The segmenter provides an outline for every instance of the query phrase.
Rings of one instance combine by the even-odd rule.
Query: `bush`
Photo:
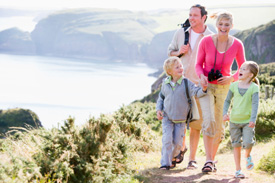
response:
[[[60,129],[54,128],[50,130],[28,128],[30,129],[17,128],[9,132],[6,138],[0,141],[0,180],[7,182],[90,182],[118,182],[122,180],[128,180],[132,170],[128,167],[134,150],[146,152],[157,149],[158,145],[156,142],[157,136],[147,124],[154,126],[154,116],[150,113],[155,110],[153,104],[142,104],[138,103],[127,106],[124,106],[112,115],[101,115],[98,119],[92,118],[82,127],[75,127],[74,123],[74,119],[68,119]]]
[[[275,146],[273,146],[273,147],[269,153],[265,156],[263,156],[260,160],[259,165],[258,163],[257,169],[265,171],[269,173],[274,174],[275,172]]]
[[[6,133],[9,129],[11,127],[26,127],[26,125],[29,125],[33,127],[37,127],[37,128],[42,126],[37,115],[35,113],[28,109],[14,108],[15,109],[1,110],[0,111],[0,133]],[[2,136],[0,136],[0,137],[4,137]]]
[[[148,152],[151,150],[156,150],[157,146],[155,142],[157,138],[157,135],[150,130],[153,129],[158,129],[155,126],[158,122],[156,118],[155,119],[152,113],[154,113],[156,116],[155,112],[154,105],[153,103],[147,103],[143,104],[138,102],[127,106],[123,106],[113,115],[115,120],[120,128],[121,131],[128,135],[131,139],[136,139],[131,142],[135,144],[134,149],[140,151]]]
[[[115,179],[117,175],[126,173],[129,171],[126,159],[131,156],[132,152],[130,139],[123,133],[122,133],[112,117],[102,115],[98,120],[93,118],[82,128],[75,128],[73,119],[68,119],[60,129],[55,128],[49,131],[43,129],[35,131],[28,131],[28,133],[23,133],[19,131],[14,135],[2,141],[1,148],[1,156],[8,160],[0,163],[0,179],[6,182],[31,182],[35,180],[42,182],[105,182],[110,182]]]
[[[255,128],[257,140],[258,139],[260,140],[266,137],[270,138],[274,133],[275,135],[275,100],[267,99],[269,100],[260,100],[258,115],[256,123],[256,128]]]

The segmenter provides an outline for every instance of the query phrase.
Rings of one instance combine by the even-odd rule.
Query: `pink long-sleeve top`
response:
[[[237,72],[233,74],[234,80],[234,81],[238,80],[238,77],[239,69],[244,62],[245,62],[245,58],[244,47],[242,43],[239,39],[235,38],[234,39],[233,44],[227,49],[226,54],[224,58],[224,62],[223,59],[224,53],[217,52],[215,71],[220,69],[222,67],[221,72],[223,76],[231,76],[231,68],[234,60],[235,58],[237,63],[238,67],[238,68]],[[196,67],[196,72],[199,77],[200,77],[201,73],[208,77],[208,74],[214,66],[215,59],[216,49],[214,42],[211,35],[203,38],[200,43],[198,51]],[[208,83],[214,84],[217,84],[217,80],[213,81]]]

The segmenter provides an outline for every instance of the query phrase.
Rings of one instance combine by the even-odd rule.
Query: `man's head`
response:
[[[202,6],[198,4],[197,5],[193,5],[190,9],[189,15],[189,19],[191,27],[194,28],[197,26],[203,26],[207,18],[207,12],[204,6]]]

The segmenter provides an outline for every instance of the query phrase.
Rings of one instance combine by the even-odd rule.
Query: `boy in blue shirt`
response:
[[[183,77],[183,67],[181,62],[178,57],[169,57],[164,63],[163,67],[165,72],[168,77],[163,81],[159,97],[158,98],[156,107],[157,113],[157,118],[162,121],[162,130],[163,134],[162,141],[162,150],[161,165],[160,169],[168,170],[176,166],[175,158],[179,153],[182,146],[182,142],[184,135],[185,123],[189,108],[186,92],[185,85],[182,79],[187,79],[188,85],[188,90],[191,96],[203,97],[206,94],[207,86],[204,86],[203,89],[197,86],[188,79]]]

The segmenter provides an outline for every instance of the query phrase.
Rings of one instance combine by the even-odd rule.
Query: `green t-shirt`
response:
[[[229,89],[233,94],[234,95],[233,100],[233,105],[232,110],[230,116],[230,121],[234,123],[249,123],[250,121],[251,114],[252,108],[252,95],[257,92],[259,92],[259,86],[253,82],[251,84],[248,89],[243,96],[239,93],[238,87],[238,83],[240,82],[235,82],[231,84]]]

